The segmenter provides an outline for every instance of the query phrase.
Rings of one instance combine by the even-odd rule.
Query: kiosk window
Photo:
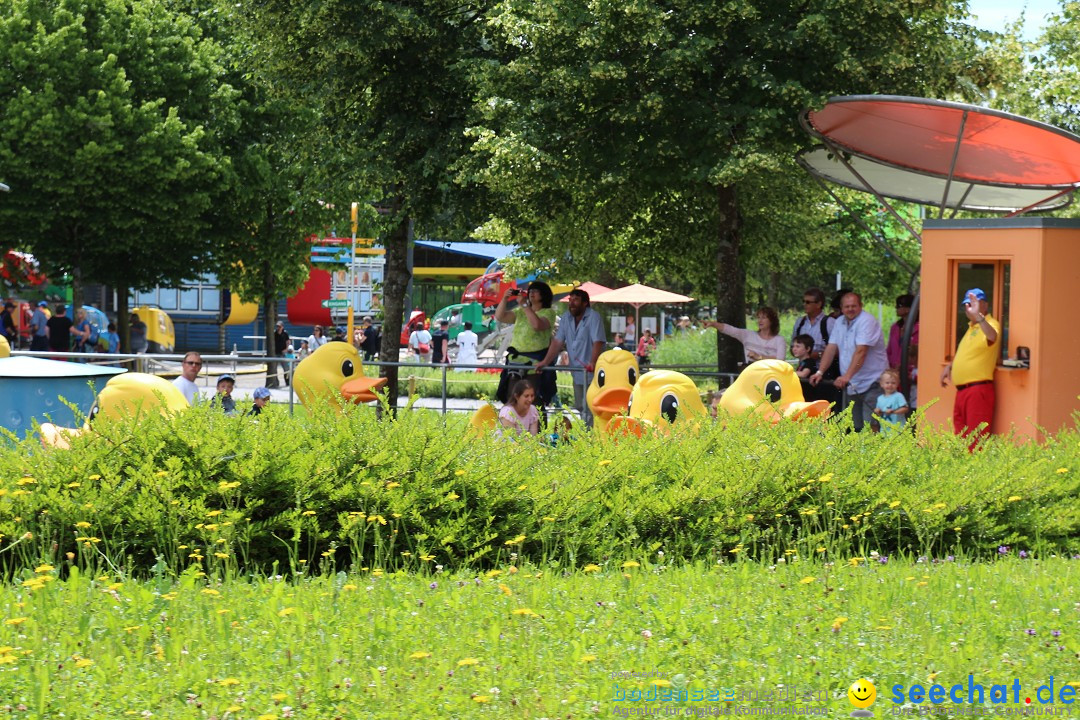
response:
[[[953,290],[951,295],[954,299],[953,344],[954,350],[967,330],[969,322],[963,308],[964,294],[968,289],[978,287],[986,292],[991,314],[1001,323],[1002,335],[1000,346],[1002,359],[1008,358],[1010,288],[1011,282],[1011,263],[1007,259],[988,262],[955,262]]]

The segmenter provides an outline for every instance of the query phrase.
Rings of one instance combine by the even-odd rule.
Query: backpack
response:
[[[100,338],[100,334],[98,329],[92,322],[89,326],[90,333],[86,344],[90,347],[96,347],[98,344]]]

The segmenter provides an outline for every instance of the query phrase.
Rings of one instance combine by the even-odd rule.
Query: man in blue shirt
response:
[[[44,310],[49,305],[44,301],[40,301],[31,318],[30,325],[32,335],[30,351],[48,351],[49,347],[48,328],[47,324],[49,319]]]
[[[539,370],[551,364],[564,348],[567,352],[571,366],[585,367],[586,373],[573,372],[573,384],[575,403],[581,410],[581,416],[587,426],[592,427],[594,420],[584,400],[596,362],[606,345],[606,339],[600,315],[590,307],[590,299],[586,290],[574,289],[567,298],[568,310],[560,319],[558,329],[549,346],[546,357],[535,366]]]

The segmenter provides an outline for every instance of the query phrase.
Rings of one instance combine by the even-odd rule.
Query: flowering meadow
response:
[[[0,712],[17,718],[343,718],[464,717],[579,718],[613,715],[615,689],[785,687],[827,692],[830,715],[851,711],[843,694],[853,680],[865,675],[878,685],[880,712],[889,685],[965,682],[969,672],[989,683],[1019,680],[1030,689],[1054,675],[1059,685],[1080,680],[1080,561],[1007,557],[987,562],[893,560],[826,564],[799,560],[769,566],[758,563],[666,565],[657,551],[647,557],[567,572],[508,563],[483,573],[432,569],[423,573],[366,572],[302,578],[212,579],[192,573],[134,581],[107,574],[95,578],[46,566],[28,569],[0,592]],[[660,672],[660,677],[627,681],[611,673]]]
[[[1066,429],[1041,443],[1019,444],[995,437],[974,456],[951,435],[905,434],[890,438],[848,433],[849,421],[764,426],[749,419],[689,424],[674,432],[612,442],[589,437],[580,428],[561,445],[470,436],[464,418],[417,411],[379,422],[369,408],[319,408],[295,418],[273,407],[255,421],[195,407],[183,416],[100,423],[68,451],[45,451],[35,441],[8,438],[0,456],[0,711],[19,717],[333,718],[338,717],[586,717],[614,713],[614,681],[624,690],[797,686],[836,694],[862,674],[881,683],[960,682],[970,673],[1005,680],[1080,682],[1080,562],[1079,435]],[[623,671],[663,671],[664,676],[627,683],[612,678]]]

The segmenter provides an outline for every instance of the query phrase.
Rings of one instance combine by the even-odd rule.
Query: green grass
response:
[[[1080,563],[1061,559],[926,563],[903,561],[824,564],[793,559],[774,566],[746,562],[668,567],[658,551],[639,552],[634,568],[609,560],[597,573],[505,564],[486,574],[440,572],[430,565],[419,574],[390,575],[375,571],[302,578],[210,581],[190,573],[175,581],[159,576],[139,583],[113,575],[91,579],[66,568],[25,569],[26,582],[0,587],[0,690],[12,718],[230,718],[578,717],[611,716],[620,708],[658,707],[661,703],[613,703],[614,690],[649,689],[652,681],[612,680],[613,671],[658,672],[673,689],[768,691],[781,686],[824,694],[830,717],[851,712],[843,693],[855,679],[865,676],[877,684],[879,718],[892,708],[889,686],[966,683],[969,673],[986,686],[1019,679],[1027,694],[1053,676],[1058,686],[1078,679]],[[696,702],[682,707],[715,708],[718,703]]]

